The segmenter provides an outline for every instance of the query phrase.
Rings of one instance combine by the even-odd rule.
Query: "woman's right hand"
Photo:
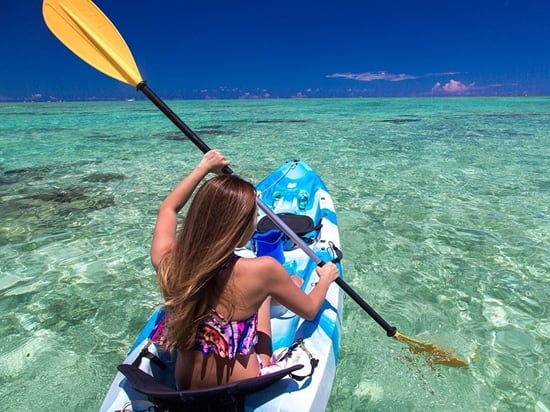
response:
[[[335,264],[331,262],[329,262],[321,266],[316,268],[316,271],[319,277],[324,280],[326,279],[327,281],[332,282],[338,278],[339,276],[339,272]]]
[[[209,151],[203,155],[203,157],[197,166],[197,168],[201,168],[205,169],[208,173],[223,174],[222,169],[230,164],[230,161],[226,159],[222,153],[215,149]]]

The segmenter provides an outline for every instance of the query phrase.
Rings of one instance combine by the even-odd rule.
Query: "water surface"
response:
[[[352,301],[346,299],[340,360],[328,410],[547,411],[550,406],[549,366],[550,317],[547,304],[550,287],[550,98],[424,99],[177,101],[168,103],[209,146],[221,149],[231,160],[235,172],[256,183],[288,159],[303,159],[322,175],[334,198],[340,222],[346,280],[391,324],[406,335],[447,347],[470,362],[469,369],[451,369],[426,362],[392,339]],[[147,253],[157,207],[165,195],[200,160],[200,152],[148,101],[0,104],[0,311],[0,398],[7,411],[97,410],[120,362],[153,307],[161,301]]]

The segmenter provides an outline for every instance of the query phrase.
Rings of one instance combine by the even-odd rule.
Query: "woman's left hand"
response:
[[[203,158],[199,163],[197,167],[201,167],[206,169],[208,173],[211,172],[219,175],[223,173],[222,169],[230,164],[230,161],[226,159],[220,151],[213,149],[204,154]]]

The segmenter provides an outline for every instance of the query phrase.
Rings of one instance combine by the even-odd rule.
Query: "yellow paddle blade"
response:
[[[112,23],[95,4],[88,0],[43,0],[43,15],[47,26],[52,32],[63,44],[84,61],[103,73],[120,81],[135,87],[142,81],[141,76],[131,53],[126,43],[116,28]]]
[[[410,351],[418,355],[418,353],[427,355],[430,359],[430,363],[436,364],[440,364],[452,367],[465,368],[469,366],[465,360],[456,356],[449,351],[434,344],[428,344],[401,334],[397,332],[393,337],[396,339],[407,344]]]

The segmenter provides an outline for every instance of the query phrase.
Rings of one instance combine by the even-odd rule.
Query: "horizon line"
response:
[[[280,100],[287,99],[291,100],[324,99],[377,99],[400,98],[416,98],[420,99],[427,98],[490,98],[539,97],[550,97],[550,94],[529,94],[525,93],[519,94],[511,94],[433,94],[411,95],[360,95],[352,96],[348,95],[316,96],[299,95],[287,96],[253,96],[247,95],[231,97],[217,97],[213,96],[203,97],[164,97],[163,100],[171,101],[180,100],[202,100],[206,101],[211,100]],[[86,97],[64,98],[55,98],[51,99],[43,98],[0,98],[0,103],[48,103],[71,102],[133,102],[148,101],[147,97],[139,95],[134,98],[122,97]]]

